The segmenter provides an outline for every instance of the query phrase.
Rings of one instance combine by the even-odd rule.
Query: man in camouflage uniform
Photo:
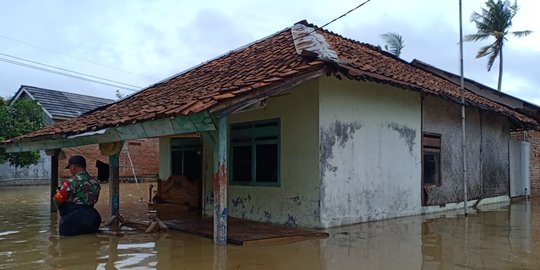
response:
[[[86,162],[83,156],[75,155],[70,158],[66,169],[69,169],[72,177],[63,181],[59,187],[54,199],[55,202],[60,212],[61,217],[59,227],[59,234],[65,236],[69,236],[97,232],[101,223],[101,218],[99,212],[93,207],[99,198],[100,186],[99,182],[95,179],[90,177],[86,170]]]

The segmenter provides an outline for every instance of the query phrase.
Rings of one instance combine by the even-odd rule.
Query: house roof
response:
[[[493,101],[513,109],[520,113],[524,114],[535,119],[535,120],[540,121],[540,106],[538,106],[529,102],[492,88],[471,79],[464,78],[465,88],[479,95],[487,98]],[[460,76],[456,74],[446,71],[424,62],[417,59],[414,59],[411,64],[422,69],[435,74],[452,82],[458,85],[460,84]]]
[[[282,91],[309,79],[324,75],[345,76],[352,79],[377,82],[440,96],[458,102],[460,97],[460,88],[454,84],[433,74],[420,69],[374,46],[349,39],[323,29],[318,28],[303,21],[270,36],[214,59],[155,84],[129,97],[74,119],[45,128],[13,139],[6,142],[13,142],[25,139],[36,139],[50,137],[60,134],[67,136],[162,118],[173,117],[205,111],[216,114],[239,109],[253,101],[270,96],[278,91]],[[469,91],[465,95],[467,105],[497,112],[525,125],[536,126],[537,122],[533,119]],[[315,46],[303,46],[310,42]]]
[[[68,119],[77,117],[87,112],[112,103],[114,100],[78,94],[42,88],[32,86],[22,85],[17,92],[12,102],[25,94],[32,99],[37,101],[42,106],[46,113],[54,119]]]

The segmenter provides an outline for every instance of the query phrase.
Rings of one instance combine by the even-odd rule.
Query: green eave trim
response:
[[[126,140],[166,136],[216,130],[210,115],[206,112],[200,112],[184,116],[178,116],[174,118],[165,118],[152,120],[138,123],[115,127],[110,127],[100,131],[86,133],[54,139],[45,139],[41,140],[34,138],[13,143],[4,146],[7,152],[22,152],[27,151],[66,148],[92,144],[107,143]]]

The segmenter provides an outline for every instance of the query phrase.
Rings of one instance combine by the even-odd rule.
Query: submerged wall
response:
[[[40,158],[36,164],[28,167],[18,168],[12,167],[14,166],[9,166],[9,163],[0,164],[0,186],[5,185],[27,185],[50,184],[50,178],[51,158],[45,154],[45,151],[40,151]]]
[[[421,101],[419,93],[395,88],[386,85],[345,80],[341,81],[334,78],[322,78],[320,85],[320,125],[319,129],[320,143],[321,207],[321,223],[326,227],[383,219],[414,214],[420,212],[421,146]]]
[[[508,194],[509,164],[508,158],[509,122],[504,118],[488,112],[472,108],[466,108],[466,179],[468,191],[468,200]],[[463,166],[461,145],[462,141],[461,122],[461,107],[457,104],[432,96],[425,96],[423,102],[423,131],[425,132],[441,134],[441,181],[440,185],[427,190],[425,205],[441,205],[463,201],[464,196],[463,183]]]
[[[245,186],[231,184],[229,178],[228,197],[228,210],[229,216],[252,220],[306,227],[320,227],[319,216],[319,188],[320,184],[319,175],[318,150],[318,79],[313,79],[275,97],[269,98],[266,107],[234,114],[229,117],[229,124],[255,121],[279,118],[281,126],[280,131],[280,186]],[[205,183],[204,206],[206,215],[213,215],[213,193],[211,171],[213,167],[213,151],[205,145],[203,152],[204,156],[203,166]]]

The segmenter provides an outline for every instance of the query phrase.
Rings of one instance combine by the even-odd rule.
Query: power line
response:
[[[79,76],[74,75],[62,72],[49,69],[29,64],[20,62],[15,60],[8,59],[0,57],[0,61],[33,69],[51,73],[55,74],[69,77],[82,80],[96,83],[108,86],[127,90],[132,91],[138,91],[138,89],[135,89],[110,83],[105,82],[91,79],[85,77]]]
[[[60,52],[46,48],[34,45],[30,43],[14,39],[6,36],[0,35],[0,38],[8,40],[31,47],[46,51],[67,57],[79,60],[85,62],[104,67],[130,74],[154,80],[158,80],[157,79],[152,77],[129,71],[121,69],[111,66],[92,61],[82,58],[73,56]]]
[[[2,53],[0,53],[0,55],[24,61],[31,63],[40,65],[51,68],[57,69],[63,71],[70,72],[76,74],[85,76],[100,80],[127,86],[130,87],[141,88],[141,87],[134,85],[123,83],[121,82],[108,79],[87,74],[71,70],[58,67],[46,64],[39,62],[26,59],[6,54]]]
[[[366,0],[366,1],[362,3],[343,14],[339,16],[325,24],[320,27],[316,27],[311,31],[303,35],[301,35],[295,38],[294,40],[305,37],[311,34],[316,31],[316,30],[321,29],[342,18],[349,14],[350,13],[365,5],[366,4],[372,0]]]

